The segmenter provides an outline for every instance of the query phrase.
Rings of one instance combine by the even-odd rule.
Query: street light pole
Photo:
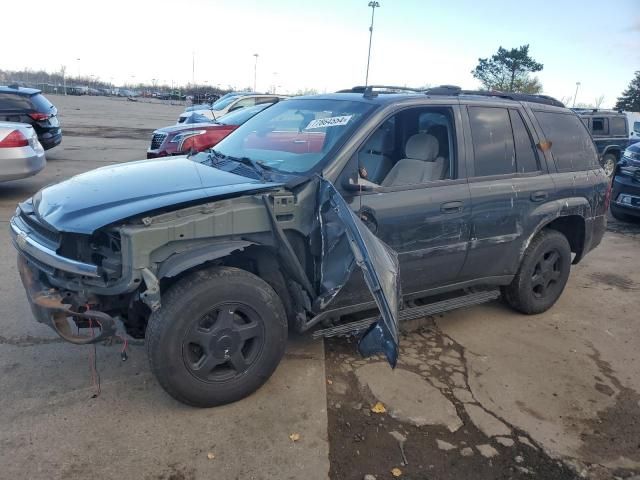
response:
[[[577,95],[579,87],[581,84],[581,82],[576,82],[576,89],[575,94],[573,99],[573,103],[572,107],[575,107]]]
[[[366,73],[365,86],[369,85],[368,84],[368,79],[369,71],[370,59],[372,40],[373,27],[374,21],[375,8],[381,7],[378,1],[369,1],[368,6],[372,8],[371,24],[369,29],[370,33],[368,52],[367,64]]]
[[[257,64],[259,55],[260,54],[256,53],[252,55],[255,57],[254,70],[254,92],[258,91],[257,90]]]

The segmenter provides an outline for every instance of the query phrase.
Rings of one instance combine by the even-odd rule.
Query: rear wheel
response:
[[[552,230],[542,230],[533,240],[525,252],[518,272],[512,283],[502,290],[506,301],[511,307],[525,314],[535,314],[544,312],[554,304],[562,293],[569,277],[571,261],[571,252],[569,244],[565,236],[559,232]]]
[[[161,308],[150,316],[147,332],[148,355],[151,369],[161,385],[171,396],[184,403],[200,407],[209,407],[236,401],[254,392],[271,376],[284,354],[287,336],[287,323],[282,303],[273,289],[260,278],[246,271],[229,267],[217,267],[196,272],[177,282],[163,295]]]
[[[617,162],[617,158],[613,153],[608,153],[603,156],[602,162],[602,166],[608,178],[613,178]]]

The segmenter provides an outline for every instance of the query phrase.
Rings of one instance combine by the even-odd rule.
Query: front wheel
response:
[[[185,277],[169,288],[162,298],[162,307],[150,316],[147,331],[147,349],[151,369],[162,387],[178,401],[197,407],[209,407],[232,402],[247,396],[259,388],[273,373],[284,354],[287,336],[287,322],[283,306],[275,291],[259,277],[240,269],[228,267],[217,267],[198,271]]]
[[[570,246],[565,236],[558,231],[550,230],[543,230],[531,242],[524,255],[518,272],[511,284],[503,289],[504,298],[511,307],[520,312],[527,314],[537,314],[548,310],[558,299],[565,287],[570,273],[571,257]]]

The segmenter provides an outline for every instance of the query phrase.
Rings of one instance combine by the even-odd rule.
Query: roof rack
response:
[[[575,108],[571,108],[571,110],[577,113],[581,113],[585,114],[590,113],[624,113],[623,109],[605,109],[593,108],[573,107]]]
[[[566,107],[563,103],[552,97],[544,95],[504,92],[492,90],[464,90],[457,86],[453,85],[444,85],[423,89],[383,85],[370,85],[368,86],[356,86],[350,89],[341,90],[336,93],[362,93],[365,98],[371,98],[381,94],[400,93],[404,92],[411,93],[416,93],[428,95],[436,95],[457,96],[464,95],[490,97],[501,98],[517,101],[521,101],[544,104],[561,107]]]

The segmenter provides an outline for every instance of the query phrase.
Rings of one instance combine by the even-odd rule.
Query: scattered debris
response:
[[[514,445],[514,440],[508,437],[496,437],[495,440],[502,445],[506,447],[510,447]]]
[[[380,414],[385,413],[387,411],[385,407],[381,402],[377,402],[376,404],[371,407],[371,411],[374,413]]]
[[[215,454],[211,452],[210,451],[207,455],[207,457],[210,461],[211,460],[215,459]]]
[[[469,447],[464,447],[466,448],[461,449],[460,454],[464,457],[469,457],[474,455],[474,453],[473,449]]]
[[[480,445],[475,446],[483,456],[487,458],[492,458],[499,455],[499,453],[495,448],[488,444],[484,444]]]
[[[300,434],[298,433],[293,433],[289,435],[290,440],[293,442],[295,442],[299,440],[300,438]]]
[[[438,439],[436,439],[437,447],[441,450],[447,451],[452,450],[457,448],[456,446],[448,442]]]
[[[400,433],[396,431],[389,432],[391,433],[389,434],[393,437],[398,441],[401,454],[403,462],[403,465],[408,465],[408,461],[405,454],[404,448],[404,444],[406,441],[406,436],[405,436]]]
[[[364,474],[363,480],[377,480],[375,476],[375,475],[370,474],[366,474],[365,476]]]
[[[391,474],[395,477],[400,477],[402,474],[402,470],[396,467],[391,470]]]
[[[520,463],[524,462],[524,458],[520,455],[519,455],[515,457],[515,461],[516,463]]]

